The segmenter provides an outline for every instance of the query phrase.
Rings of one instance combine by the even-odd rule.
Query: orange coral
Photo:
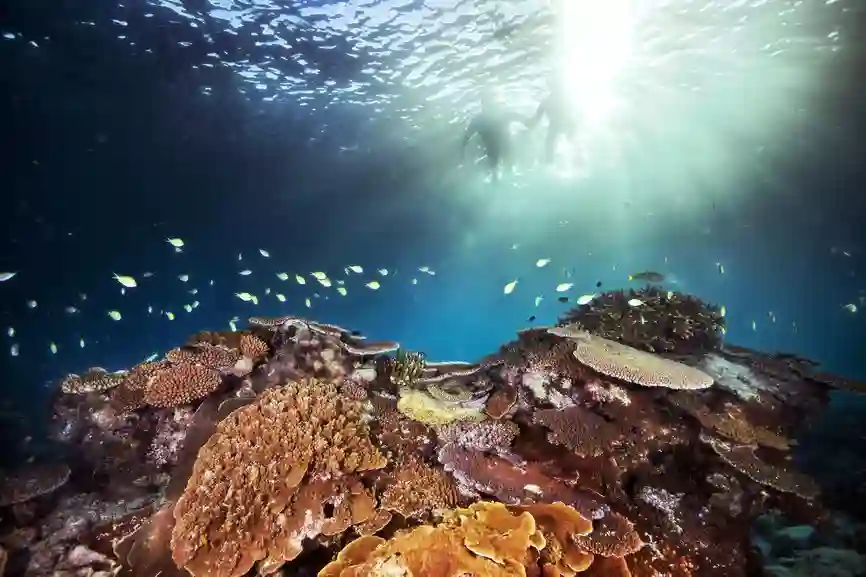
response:
[[[61,382],[61,389],[64,393],[71,394],[81,394],[93,392],[104,392],[117,386],[125,380],[127,375],[126,371],[121,371],[110,373],[105,369],[100,367],[93,367],[82,375],[70,374]]]
[[[245,334],[240,338],[239,348],[242,355],[255,361],[265,356],[268,352],[268,346],[266,342],[252,334]]]
[[[356,510],[350,510],[353,522],[365,515],[360,514],[365,498],[353,473],[382,468],[387,462],[369,440],[367,426],[363,423],[359,404],[341,396],[332,384],[312,380],[266,391],[255,403],[236,410],[218,424],[215,432],[199,452],[191,476],[174,512],[176,522],[171,545],[175,562],[196,577],[240,577],[258,563],[259,574],[270,574],[301,553],[303,540],[320,534],[331,516],[326,513],[324,505],[339,503],[348,487],[358,499]]]
[[[790,450],[790,440],[768,428],[755,425],[750,422],[742,408],[728,404],[720,410],[711,409],[703,404],[699,398],[689,394],[677,394],[671,398],[672,402],[692,415],[705,427],[739,444],[746,445],[757,445],[784,451]]]
[[[114,407],[121,412],[131,412],[146,405],[144,398],[146,390],[152,378],[160,371],[171,365],[166,361],[146,361],[135,366],[127,375],[121,384],[111,391],[111,402]]]
[[[573,541],[585,551],[605,557],[622,557],[632,554],[642,548],[644,543],[634,529],[634,525],[626,517],[614,512],[608,512],[599,519],[594,520],[592,533],[585,535],[575,536]]]
[[[396,512],[407,518],[422,518],[434,511],[453,507],[458,504],[459,496],[456,485],[448,475],[442,471],[431,467],[422,461],[411,458],[397,467],[393,482],[388,485],[381,498],[380,502],[382,507],[388,510]]]
[[[621,434],[620,429],[610,423],[603,417],[581,406],[572,406],[561,410],[551,409],[536,410],[533,416],[535,422],[549,429],[548,438],[552,443],[564,445],[580,457],[595,457],[610,452],[611,448],[620,441]]]
[[[537,530],[534,519],[530,513],[513,513],[500,503],[479,502],[466,509],[460,509],[450,512],[439,526],[423,525],[402,533],[387,541],[370,537],[363,538],[347,546],[334,561],[321,570],[318,577],[360,577],[387,574],[433,577],[457,577],[461,575],[474,575],[480,577],[526,577],[526,566],[534,562],[534,550],[544,546],[544,539]]]
[[[549,504],[536,504],[520,507],[511,507],[512,510],[531,513],[547,542],[541,554],[543,574],[548,576],[563,575],[572,575],[585,570],[594,562],[594,555],[586,551],[575,544],[574,538],[592,532],[592,522],[574,509],[561,502],[556,502]]]
[[[144,395],[144,403],[156,407],[174,407],[190,403],[204,397],[217,390],[223,381],[219,371],[203,366],[185,363],[177,363],[157,371],[150,381]]]

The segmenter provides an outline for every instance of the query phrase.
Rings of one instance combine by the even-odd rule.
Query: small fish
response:
[[[233,332],[237,332],[237,327],[236,322],[237,322],[234,318],[229,320],[229,326],[231,331]]]
[[[673,298],[674,294],[674,292],[672,291],[668,291],[666,294],[666,296],[667,300],[671,300]]]
[[[121,295],[125,295],[126,294],[126,290],[125,287],[122,287],[120,290]]]
[[[79,341],[79,344],[80,348],[85,348],[85,341],[83,337],[81,337]]]
[[[150,272],[151,271],[147,271],[142,274],[143,279],[144,278],[148,278],[152,277],[154,273]]]
[[[185,243],[184,242],[181,238],[165,238],[166,242],[175,248],[179,248],[183,247]]]
[[[569,302],[569,298],[565,296],[562,296],[557,298],[558,302],[563,303],[565,303]]]
[[[363,269],[361,266],[357,265],[351,265],[347,267],[350,271],[357,274],[361,274],[363,273]]]
[[[14,327],[11,327],[11,326],[7,328],[7,334],[9,338],[14,337],[15,333],[15,331]]]
[[[1,273],[0,274],[0,282],[4,282],[10,280],[16,276],[18,272],[3,272]]]
[[[210,279],[212,280],[209,280],[209,285],[212,286],[214,285],[214,280]]]
[[[238,273],[242,276],[247,276],[251,274],[253,272],[251,271],[252,270],[246,269],[241,271]]]
[[[536,264],[536,267],[540,268],[544,267],[550,263],[552,259],[548,258],[541,258],[543,259],[538,259],[535,264]]]
[[[50,350],[52,354],[56,354],[58,352],[58,348],[56,344],[53,342],[51,342],[49,346],[49,350]]]
[[[315,271],[317,272],[312,272],[311,274],[315,279],[320,280],[327,278],[327,274],[323,272],[319,271]]]
[[[34,300],[28,300],[26,304],[27,304],[28,308],[35,309],[37,306],[37,302]]]
[[[235,293],[235,296],[241,300],[247,302],[252,302],[256,297],[253,295],[247,292],[241,292],[239,293]]]
[[[372,290],[378,290],[381,286],[379,282],[377,281],[373,281],[366,283],[366,287],[370,288]]]
[[[80,300],[85,301],[87,300],[87,294],[85,293],[79,293],[79,296]]]
[[[627,304],[630,306],[634,307],[638,307],[643,305],[645,303],[640,299],[634,298],[629,300]]]
[[[317,280],[321,285],[325,287],[329,287],[333,285],[330,279],[326,278],[322,279],[317,279]]]
[[[305,301],[305,305],[307,308],[311,308],[311,302],[310,298],[306,298]]]
[[[198,289],[196,288],[194,288],[187,292],[192,295],[196,295],[198,293]]]
[[[20,349],[19,345],[16,343],[11,345],[10,350],[10,355],[13,357],[17,357],[19,354]]]
[[[602,285],[602,281],[598,280],[596,284],[596,288],[600,288]]]
[[[137,282],[133,277],[125,275],[118,275],[117,273],[113,273],[113,278],[119,282],[123,287],[133,288],[137,286]]]
[[[345,287],[339,286],[341,287],[337,287],[336,290],[340,295],[345,296],[347,295],[347,290]]]
[[[265,295],[269,295],[271,293],[271,289],[270,288],[266,288],[264,292],[265,292]]]
[[[288,280],[289,276],[287,273],[283,272],[281,272],[276,275],[279,280],[284,281]]]
[[[534,322],[536,320],[536,316],[534,315],[533,315],[528,318],[528,322]]]
[[[772,323],[774,323],[776,322],[776,318],[775,314],[771,311],[768,312],[768,317],[769,317]]]
[[[152,306],[148,306],[147,310],[148,314],[152,314],[153,312],[153,308]]]
[[[175,317],[174,313],[167,311],[166,310],[165,314],[168,319],[169,320],[171,321],[175,319]]]
[[[573,283],[559,283],[556,288],[556,292],[565,292],[571,289],[574,285]]]
[[[389,273],[388,269],[382,268],[383,269],[378,269],[378,273],[383,276],[387,276]]]
[[[516,243],[511,246],[512,251],[513,250],[517,250],[518,249],[520,245]]]
[[[282,302],[286,302],[286,297],[282,294],[278,293],[274,295],[276,297],[278,301]]]
[[[721,305],[719,313],[721,315],[719,316],[724,318],[726,315],[726,307],[723,305]]]
[[[589,293],[591,294],[586,294],[582,295],[576,300],[576,304],[583,306],[588,304],[594,300],[598,296],[594,293]]]
[[[301,285],[305,285],[306,283],[305,279],[300,275],[296,275],[295,278],[296,278],[296,282]]]
[[[858,309],[857,305],[853,303],[850,303],[843,306],[848,312],[853,313],[857,313]]]
[[[511,294],[514,290],[518,283],[518,279],[516,279],[504,285],[503,292],[506,296],[507,295]]]
[[[107,313],[110,318],[116,321],[120,321],[122,317],[120,312],[115,310],[112,310]]]
[[[422,272],[432,276],[435,276],[436,273],[430,267],[426,266],[422,266],[418,268],[418,272]]]
[[[198,307],[200,303],[197,299],[196,301],[193,302],[191,306],[192,306],[193,310],[194,309]]]
[[[628,276],[628,280],[631,281],[639,280],[654,283],[659,283],[664,281],[666,277],[662,274],[654,271],[644,271],[635,273]]]
[[[190,277],[186,274],[182,274],[178,276],[178,279],[182,282],[188,282]]]
[[[186,304],[185,303],[184,308],[188,313],[191,313],[193,309],[191,304]]]
[[[159,355],[157,354],[159,353],[153,353],[144,360],[144,362],[151,362],[157,359]]]
[[[418,283],[418,279],[416,278],[412,278],[410,282],[411,282],[412,285],[417,285]]]
[[[263,249],[259,249],[259,251],[262,257],[269,258],[270,256],[269,252]]]
[[[725,273],[725,269],[724,265],[720,262],[716,262],[716,266],[719,272],[719,273],[723,275]]]
[[[71,315],[80,312],[78,308],[74,306],[67,306],[63,309],[66,313]]]
[[[543,300],[543,297],[541,296],[536,296],[534,300],[534,303],[535,307],[538,307]]]
[[[236,260],[241,261],[242,259],[243,258],[242,253],[238,253],[238,259]]]

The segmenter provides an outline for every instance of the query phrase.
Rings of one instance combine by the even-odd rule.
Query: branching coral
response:
[[[338,502],[346,490],[354,473],[383,467],[387,462],[370,441],[357,403],[341,397],[334,385],[309,380],[266,391],[255,403],[237,410],[220,422],[214,434],[199,452],[192,474],[174,512],[176,523],[172,538],[174,561],[196,577],[240,577],[258,562],[260,574],[269,574],[301,553],[303,539],[321,534],[329,517],[324,508],[325,503]]]
[[[198,364],[216,370],[225,370],[231,368],[241,357],[239,352],[221,345],[214,345],[207,343],[199,343],[199,344],[176,348],[167,352],[165,356],[166,360],[174,363],[183,364]]]
[[[407,352],[400,350],[388,366],[389,379],[398,389],[405,388],[411,388],[423,377],[425,364],[425,358],[423,354],[412,352]]]
[[[599,295],[588,304],[576,306],[559,319],[559,325],[577,324],[590,333],[650,352],[673,352],[679,354],[691,354],[718,349],[721,343],[725,320],[719,308],[705,303],[696,297],[651,286],[639,290],[615,291]],[[640,300],[642,304],[636,307],[629,304],[632,299]]]
[[[702,389],[710,387],[713,383],[713,378],[705,373],[692,367],[606,339],[592,335],[573,326],[551,328],[553,334],[574,340],[575,344],[574,357],[583,364],[603,375],[622,381],[648,387],[662,387],[672,389]]]
[[[111,389],[122,383],[127,377],[127,371],[120,371],[109,373],[106,369],[99,367],[93,367],[82,375],[70,374],[61,382],[61,391],[68,394],[82,394],[94,392],[103,392]]]
[[[440,444],[455,443],[465,448],[476,451],[491,452],[507,451],[519,433],[519,427],[513,422],[487,419],[479,422],[463,421],[456,422],[441,426],[435,428]]]
[[[409,457],[398,465],[391,481],[381,496],[380,504],[385,509],[398,513],[406,518],[423,519],[431,513],[454,507],[459,503],[459,496],[456,485],[450,477],[440,469],[435,469],[419,459],[413,457]]]
[[[70,470],[68,466],[62,463],[47,463],[41,464],[28,465],[7,475],[0,477],[0,507],[25,502],[45,494],[51,493],[66,483],[70,475]]]

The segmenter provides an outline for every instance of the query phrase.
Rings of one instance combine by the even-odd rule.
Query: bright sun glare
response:
[[[574,105],[584,122],[591,124],[603,122],[617,107],[614,83],[629,57],[632,44],[633,21],[630,0],[566,0],[561,3],[559,27],[559,53],[562,60],[559,69],[563,81],[574,101]]]

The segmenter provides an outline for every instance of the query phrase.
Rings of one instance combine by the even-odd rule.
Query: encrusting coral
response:
[[[51,439],[61,446],[67,468],[61,475],[40,474],[37,491],[4,489],[0,507],[0,545],[8,554],[8,575],[79,577],[114,572],[135,577],[238,577],[249,572],[309,575],[321,571],[322,577],[397,574],[421,576],[475,575],[737,577],[761,573],[751,549],[752,521],[770,507],[806,522],[826,516],[825,504],[857,492],[819,490],[813,479],[794,469],[799,435],[825,410],[831,389],[866,390],[856,382],[817,371],[816,364],[792,355],[769,355],[721,343],[721,312],[693,297],[646,289],[633,293],[604,293],[560,327],[527,329],[495,353],[476,362],[433,362],[390,341],[373,342],[338,326],[292,316],[251,319],[249,329],[229,333],[203,332],[157,359],[114,374],[99,369],[66,379],[53,399]],[[641,298],[643,306],[622,308],[629,298]]]

